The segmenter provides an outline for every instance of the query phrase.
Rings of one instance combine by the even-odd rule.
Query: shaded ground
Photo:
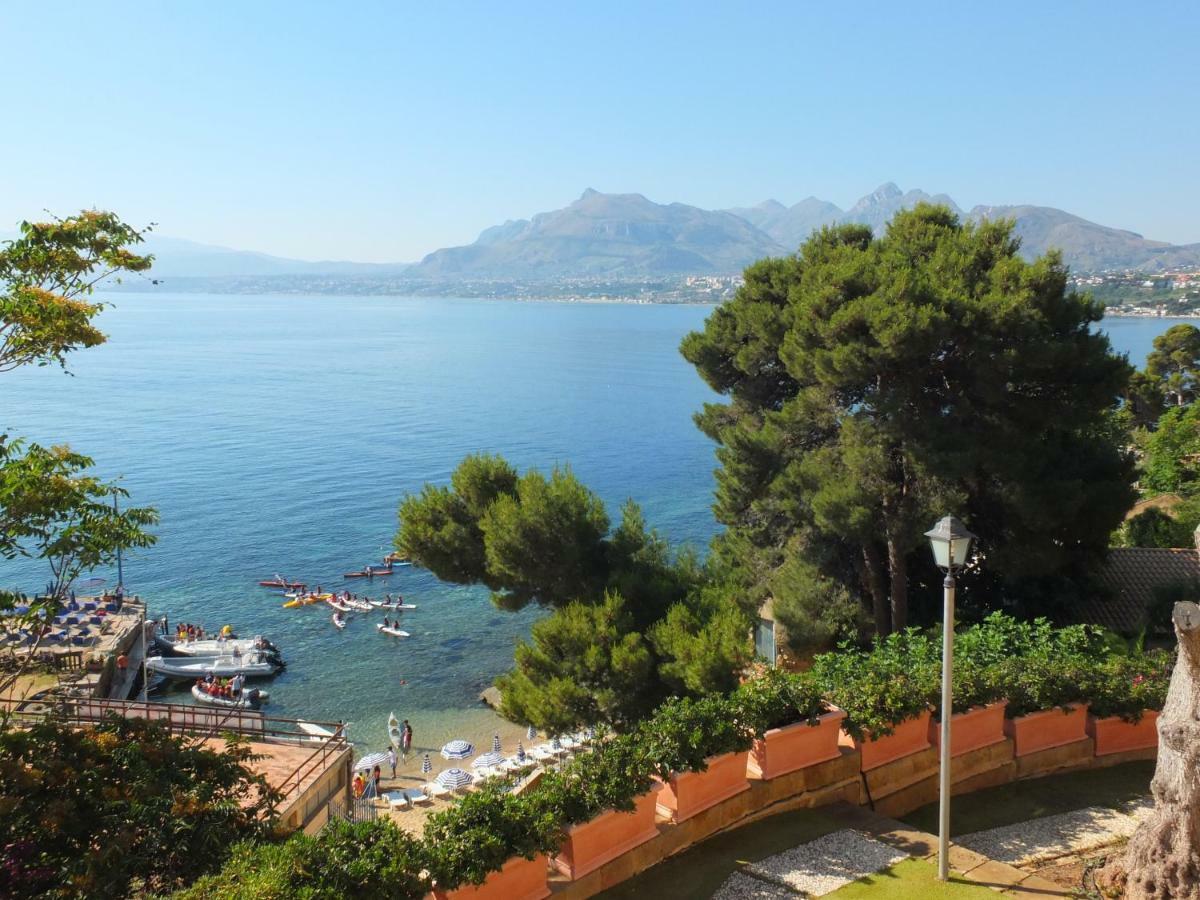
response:
[[[954,797],[951,809],[951,833],[955,836],[992,829],[1024,821],[1094,806],[1114,809],[1147,796],[1155,765],[1154,761],[1140,761],[1123,765],[1021,781]],[[938,825],[938,807],[935,802],[900,818],[906,822],[925,831],[936,833]]]

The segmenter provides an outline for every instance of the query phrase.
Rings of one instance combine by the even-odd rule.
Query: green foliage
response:
[[[139,884],[151,890],[170,889],[220,865],[229,846],[241,839],[268,834],[275,796],[261,776],[251,774],[244,765],[251,757],[244,745],[233,743],[224,752],[190,746],[158,725],[141,719],[114,719],[98,727],[81,729],[52,719],[0,733],[0,893],[6,897],[77,897],[124,896]]]
[[[189,888],[173,895],[178,900],[337,900],[351,896],[363,900],[420,900],[431,889],[424,870],[426,863],[425,847],[410,835],[387,820],[353,824],[335,818],[315,837],[297,833],[282,843],[245,843],[236,847],[228,864],[217,874],[202,878]]]
[[[801,722],[816,726],[820,717],[831,710],[815,678],[810,674],[793,674],[770,666],[740,686],[731,699],[737,710],[737,718],[745,723],[760,738],[766,731]]]
[[[488,573],[509,593],[500,605],[518,609],[534,598],[553,605],[591,597],[601,592],[606,582],[605,539],[610,523],[602,501],[565,469],[555,468],[549,478],[532,469],[518,480],[516,494],[501,494],[488,506],[479,523],[483,535]]]
[[[561,826],[545,790],[515,796],[502,785],[490,783],[467,795],[452,807],[434,814],[425,822],[424,837],[430,874],[441,889],[452,889],[464,884],[481,884],[491,872],[498,871],[510,858],[521,857],[531,859],[537,854],[556,850],[561,840]]]
[[[1189,405],[1196,399],[1198,385],[1200,381],[1200,330],[1190,324],[1182,323],[1173,326],[1153,340],[1153,351],[1147,356],[1146,375],[1156,380],[1168,401],[1177,406]]]
[[[555,734],[602,722],[624,729],[650,713],[666,694],[655,673],[656,658],[646,639],[636,630],[622,597],[608,594],[600,605],[572,604],[533,625],[530,641],[517,644],[514,670],[496,680],[502,696],[502,714],[515,721],[528,722]]]
[[[563,827],[584,823],[609,810],[633,811],[635,799],[651,788],[653,771],[634,735],[615,735],[605,741],[592,752],[579,755],[558,769],[545,773],[537,789],[546,808],[551,810]]]
[[[1123,523],[1114,536],[1113,546],[1153,548],[1174,548],[1187,547],[1193,544],[1193,535],[1196,524],[1200,524],[1200,519],[1194,522],[1172,514],[1155,507],[1149,507]]]
[[[829,649],[840,641],[855,638],[865,624],[862,610],[843,583],[822,573],[820,568],[797,553],[791,556],[771,575],[769,583],[774,619],[785,628],[785,644],[798,658]]]
[[[712,312],[703,331],[684,338],[681,352],[729,403],[706,405],[696,422],[720,446],[715,512],[739,552],[728,556],[753,594],[762,594],[788,559],[777,548],[788,546],[870,609],[879,633],[906,624],[909,581],[934,583],[922,532],[952,508],[986,539],[988,569],[1005,576],[979,585],[980,596],[1027,598],[1019,583],[1091,566],[1132,500],[1132,463],[1111,420],[1131,370],[1093,327],[1101,307],[1067,289],[1066,271],[1055,253],[1028,264],[1020,258],[1011,222],[961,223],[947,208],[922,205],[897,215],[881,238],[857,224],[825,229],[812,237],[794,257],[751,265],[735,299]],[[812,641],[801,620],[815,600],[805,588],[784,603],[802,647]],[[811,630],[818,639],[832,629],[818,622]]]
[[[639,728],[636,737],[647,763],[659,778],[666,780],[674,773],[704,771],[709,758],[723,754],[748,750],[753,745],[754,731],[752,724],[736,714],[738,707],[722,698],[709,697],[697,700],[673,699],[659,707],[652,718]]]
[[[1006,715],[1010,718],[1087,700],[1090,673],[1099,661],[1113,652],[1099,628],[1080,624],[1055,630],[1047,620],[1017,621],[1003,617],[994,617],[984,626],[994,628],[996,642],[1007,649],[1006,657],[996,668],[1002,695],[1008,700]]]
[[[1200,579],[1185,578],[1158,585],[1152,591],[1153,600],[1146,612],[1145,629],[1150,634],[1173,633],[1172,616],[1175,603],[1187,601],[1200,603]]]
[[[1093,668],[1088,677],[1088,698],[1090,714],[1098,718],[1117,716],[1126,721],[1135,723],[1140,720],[1146,710],[1161,711],[1164,706],[1174,663],[1174,654],[1163,649],[1143,653],[1112,656]]]
[[[826,698],[848,712],[842,727],[856,739],[862,740],[891,734],[896,725],[922,714],[936,701],[940,686],[940,645],[927,634],[913,628],[878,639],[869,650],[861,650],[844,643],[838,651],[816,656],[812,671]]]
[[[1159,421],[1158,427],[1147,439],[1141,482],[1144,490],[1151,494],[1171,492],[1189,496],[1200,488],[1200,406],[1193,404],[1185,407],[1168,410]]]
[[[1129,426],[1136,428],[1153,428],[1164,411],[1166,400],[1161,379],[1154,377],[1143,371],[1135,371],[1131,376],[1124,395],[1123,411],[1128,418]]]
[[[533,601],[553,608],[553,614],[535,624],[530,640],[517,645],[514,670],[498,680],[506,716],[553,732],[602,723],[626,730],[671,693],[694,696],[731,690],[741,667],[752,657],[748,615],[713,573],[686,549],[673,557],[665,539],[647,528],[641,510],[631,500],[624,505],[619,525],[613,532],[603,503],[567,469],[556,468],[548,477],[532,470],[521,476],[499,457],[472,456],[463,461],[452,477],[450,488],[429,486],[402,501],[397,547],[447,581],[487,584],[498,606],[515,610]]]
[[[44,223],[21,222],[20,237],[0,248],[0,373],[27,364],[65,366],[65,356],[72,350],[99,345],[106,337],[91,322],[104,306],[86,300],[97,283],[120,272],[140,272],[149,269],[153,257],[134,255],[127,247],[141,242],[147,229],[140,231],[127,225],[112,213],[86,210],[76,216]]]

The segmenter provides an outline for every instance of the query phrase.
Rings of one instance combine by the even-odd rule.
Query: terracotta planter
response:
[[[588,822],[570,827],[560,852],[550,861],[553,866],[571,879],[578,879],[635,847],[658,835],[655,819],[657,790],[652,790],[637,797],[634,812],[607,811]]]
[[[1157,723],[1159,715],[1157,711],[1147,710],[1137,723],[1129,723],[1117,717],[1098,718],[1088,715],[1086,733],[1095,740],[1095,755],[1099,756],[1129,751],[1156,748],[1158,740]]]
[[[1087,704],[1071,704],[1065,711],[1061,708],[1039,711],[1005,721],[1005,734],[1013,738],[1015,753],[1018,757],[1086,739]]]
[[[509,860],[501,870],[492,874],[480,886],[468,885],[451,891],[433,890],[433,896],[438,900],[543,900],[551,894],[547,881],[548,873],[548,861],[546,855],[540,855],[531,860],[518,857]]]
[[[1007,701],[1000,702],[970,708],[965,712],[953,714],[951,720],[951,756],[955,757],[1005,740],[1005,712]],[[940,721],[931,719],[929,729],[929,738],[932,744],[940,750],[941,746]]]
[[[843,710],[835,708],[820,717],[816,725],[800,722],[767,731],[762,740],[756,740],[747,765],[749,776],[766,780],[836,758],[840,754],[838,742],[840,725],[846,714]]]
[[[929,730],[931,711],[927,710],[920,715],[894,726],[892,734],[877,739],[868,737],[866,741],[857,741],[843,731],[839,736],[839,744],[853,747],[861,752],[861,769],[866,770],[873,769],[930,747]]]
[[[707,758],[708,768],[703,772],[690,772],[673,775],[657,794],[657,814],[674,822],[683,821],[737,794],[749,789],[750,785],[747,779],[747,766],[748,750]]]

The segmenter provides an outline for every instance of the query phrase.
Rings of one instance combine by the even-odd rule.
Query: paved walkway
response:
[[[936,862],[937,838],[864,808],[842,804],[829,809],[845,828],[747,866],[732,875],[714,896],[720,900],[794,898],[799,895],[818,898],[865,877],[884,870],[910,857]],[[950,864],[953,871],[972,882],[1024,900],[1070,897],[1072,892],[1048,880],[959,843],[951,843]],[[1083,809],[1088,816],[1071,815],[1050,817],[1063,820],[1064,833],[1097,833],[1110,819]],[[1001,835],[990,845],[986,837],[993,832],[983,832],[970,836],[980,846],[1016,846],[1011,836]],[[1044,852],[1052,827],[1030,833]],[[1132,813],[1121,813],[1117,824],[1123,834],[1128,822],[1136,823]],[[1029,822],[1012,827],[1029,831]],[[998,832],[1008,832],[1012,829],[994,829]]]

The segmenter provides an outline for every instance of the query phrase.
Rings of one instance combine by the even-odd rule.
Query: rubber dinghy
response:
[[[400,638],[406,638],[410,636],[409,633],[400,629],[395,626],[385,626],[380,622],[376,627],[381,633]]]
[[[226,708],[257,709],[270,698],[268,693],[257,689],[243,689],[240,695],[235,698],[217,696],[209,693],[199,684],[193,684],[192,689],[192,696],[201,704]]]
[[[278,648],[260,636],[248,639],[209,639],[190,641],[178,641],[160,635],[157,639],[158,643],[177,654],[187,656],[219,656],[232,654],[235,649],[242,653],[252,653],[256,651],[278,652]]]
[[[221,656],[170,658],[155,656],[147,658],[145,662],[146,668],[150,671],[174,678],[192,679],[201,678],[209,674],[219,677],[232,677],[238,674],[248,677],[272,677],[283,667],[277,660],[261,654],[245,654],[240,656],[225,655]]]
[[[388,721],[388,734],[391,745],[398,751],[401,749],[402,739],[402,732],[400,727],[400,723],[393,711],[390,715]]]

